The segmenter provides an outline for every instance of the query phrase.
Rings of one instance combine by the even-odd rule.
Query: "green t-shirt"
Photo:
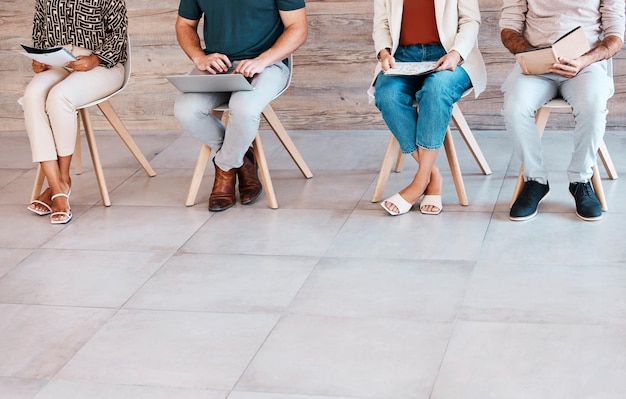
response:
[[[216,52],[227,55],[231,60],[238,60],[254,58],[272,46],[284,30],[279,11],[289,11],[304,8],[305,4],[304,0],[181,0],[178,13],[182,18],[199,21],[204,14],[204,30],[205,52],[208,54]]]

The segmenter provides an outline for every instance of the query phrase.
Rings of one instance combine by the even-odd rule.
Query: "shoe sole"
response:
[[[528,220],[533,218],[538,214],[538,210],[537,210],[532,214],[527,216],[519,217],[514,217],[509,215],[509,219],[513,221],[523,221]]]

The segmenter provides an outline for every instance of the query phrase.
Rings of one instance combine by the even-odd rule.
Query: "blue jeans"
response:
[[[503,113],[506,129],[513,140],[514,152],[524,164],[524,180],[535,180],[545,185],[548,180],[548,173],[543,161],[543,150],[540,136],[534,120],[537,109],[553,98],[559,95],[568,102],[573,109],[575,124],[573,139],[574,148],[568,169],[568,178],[570,182],[588,182],[593,175],[592,168],[596,161],[596,155],[605,131],[608,99],[613,95],[614,88],[613,81],[607,73],[607,61],[601,61],[592,64],[582,70],[574,77],[569,79],[554,73],[539,75],[523,75],[520,68],[517,64],[501,86],[504,97]]]
[[[446,131],[451,119],[453,105],[460,99],[465,91],[471,88],[471,81],[465,70],[459,66],[454,71],[446,70],[418,76],[388,76],[381,72],[377,77],[375,84],[375,105],[381,111],[383,119],[398,141],[403,153],[408,154],[415,152],[418,147],[430,150],[440,149],[444,140]],[[395,62],[436,61],[447,53],[440,44],[400,46],[394,55]]]
[[[195,137],[210,147],[215,155],[214,161],[222,170],[227,171],[233,168],[239,168],[243,163],[243,157],[255,138],[258,131],[262,111],[287,84],[289,77],[289,69],[282,61],[266,67],[258,80],[254,90],[229,93],[180,93],[176,99],[175,106],[175,116],[184,128]],[[214,108],[225,103],[229,104],[229,120],[227,128],[209,112]]]

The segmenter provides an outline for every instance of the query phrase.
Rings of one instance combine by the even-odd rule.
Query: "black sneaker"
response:
[[[602,208],[598,199],[589,182],[582,183],[580,182],[569,184],[569,191],[576,203],[576,213],[579,218],[586,221],[595,221],[602,218]]]
[[[538,205],[549,192],[549,184],[545,184],[545,185],[533,180],[529,180],[524,183],[523,189],[511,208],[510,213],[510,219],[516,221],[521,221],[530,219],[536,215],[538,210]]]

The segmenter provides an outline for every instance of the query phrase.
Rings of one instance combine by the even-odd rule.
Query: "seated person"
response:
[[[599,146],[605,131],[608,99],[614,94],[613,80],[607,75],[607,60],[620,50],[623,42],[625,21],[623,0],[594,0],[582,2],[575,2],[560,0],[545,2],[530,0],[504,0],[500,22],[502,43],[512,54],[548,45],[578,26],[583,26],[592,50],[575,59],[561,58],[552,66],[549,73],[537,75],[525,75],[517,63],[502,85],[504,96],[503,114],[507,131],[513,140],[515,154],[524,164],[523,176],[525,181],[522,191],[510,210],[510,220],[528,220],[537,214],[538,205],[549,191],[548,174],[543,161],[541,139],[534,119],[537,110],[554,97],[561,96],[572,107],[575,117],[574,148],[568,168],[569,192],[574,197],[577,217],[588,221],[599,220],[602,216],[601,205],[590,184]]]
[[[200,0],[180,0],[176,29],[178,41],[183,50],[199,69],[213,74],[227,71],[238,60],[234,72],[250,77],[260,73],[254,90],[228,93],[180,93],[176,100],[175,113],[178,120],[188,132],[210,147],[214,151],[215,179],[208,206],[209,211],[222,211],[234,205],[236,201],[235,187],[237,179],[241,204],[249,204],[261,194],[262,187],[258,177],[257,165],[250,147],[258,131],[261,113],[265,107],[288,84],[289,70],[283,61],[305,42],[308,30],[304,0],[236,0],[222,1]],[[213,108],[227,102],[230,110],[228,127],[209,113]],[[202,48],[197,28],[200,20],[204,16],[203,36],[206,49]]]
[[[78,58],[63,67],[50,66],[33,60],[32,65],[35,75],[27,86],[22,101],[26,129],[30,142],[33,162],[39,162],[49,186],[27,208],[38,215],[50,215],[51,224],[66,224],[73,218],[69,201],[71,189],[70,164],[75,146],[77,126],[76,108],[111,94],[122,86],[124,79],[124,63],[126,59],[127,16],[124,0],[95,0],[87,2],[77,2],[65,0],[36,0],[33,33],[34,47],[43,48],[63,46]]]
[[[411,155],[419,165],[418,171],[410,184],[398,193],[382,202],[382,207],[391,215],[405,214],[424,195],[419,209],[426,214],[439,214],[442,209],[441,197],[442,179],[435,162],[439,150],[443,144],[447,128],[451,119],[453,106],[472,86],[477,97],[486,87],[486,69],[477,45],[477,39],[480,22],[480,14],[477,2],[472,0],[374,0],[373,36],[376,53],[379,61],[373,86],[370,91],[375,93],[375,104],[392,133],[398,141],[402,152]],[[429,61],[436,65],[436,71],[427,75],[407,76],[390,76],[383,73],[400,61],[405,62]]]

